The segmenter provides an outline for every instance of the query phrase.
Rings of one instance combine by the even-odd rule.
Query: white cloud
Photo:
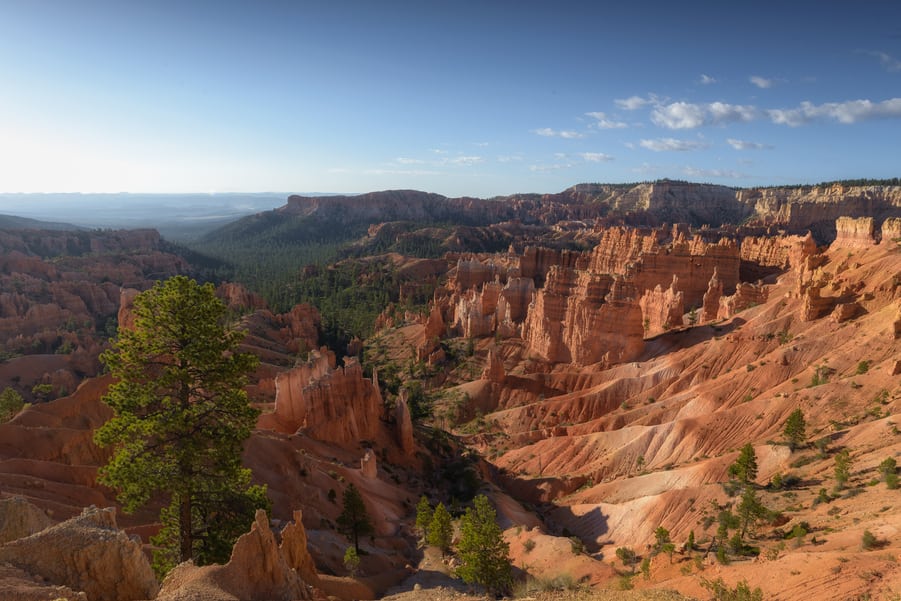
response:
[[[762,89],[767,89],[773,86],[774,80],[770,79],[759,76],[752,76],[748,78],[752,84]]]
[[[482,156],[460,156],[444,160],[443,163],[454,165],[466,166],[470,166],[484,162]]]
[[[897,72],[901,71],[901,60],[895,58],[887,53],[879,51],[868,51],[865,53],[878,59],[883,67],[885,69],[890,72]]]
[[[394,160],[400,164],[405,165],[424,164],[425,162],[424,160],[404,157],[398,157]]]
[[[670,138],[661,138],[657,139],[644,139],[640,141],[640,146],[647,149],[657,152],[670,151],[687,151],[703,149],[708,147],[707,143],[699,141],[681,140]]]
[[[756,107],[745,105],[734,105],[721,102],[717,102],[706,104],[697,104],[682,102],[676,102],[663,106],[659,106],[652,111],[651,119],[654,124],[670,129],[693,129],[703,125],[720,124],[732,122],[745,122],[753,120],[758,113]]]
[[[639,96],[634,96],[624,99],[616,99],[614,102],[620,109],[632,111],[651,105],[658,103],[658,97],[654,94],[649,94],[647,98],[643,98]]]
[[[540,136],[549,137],[558,137],[566,139],[572,139],[583,138],[585,134],[570,130],[555,130],[551,128],[539,128],[541,129],[532,130],[532,132]]]
[[[704,85],[709,85],[715,83],[716,83],[717,80],[713,77],[705,74],[701,74],[700,79],[700,83]]]
[[[523,157],[520,155],[499,155],[496,160],[501,163],[519,162],[523,160]]]
[[[394,175],[415,176],[438,175],[442,175],[442,173],[438,171],[426,170],[414,170],[380,169],[367,169],[362,173],[369,175]]]
[[[684,174],[691,177],[707,177],[714,178],[737,179],[741,179],[747,177],[747,175],[742,173],[731,170],[713,169],[706,169],[690,167],[685,167],[683,171]]]
[[[875,102],[865,99],[817,105],[807,101],[801,103],[798,108],[788,109],[774,109],[766,111],[773,123],[787,125],[794,127],[809,123],[816,120],[833,120],[843,124],[851,124],[866,120],[884,118],[901,118],[901,98],[893,98],[879,102]]]
[[[765,144],[728,138],[726,142],[736,150],[753,150],[772,149],[772,146]]]
[[[590,112],[585,115],[595,119],[596,121],[592,126],[602,129],[619,129],[628,127],[627,123],[610,119],[607,116],[604,112]]]
[[[529,170],[533,172],[545,172],[554,171],[571,168],[574,166],[568,163],[559,163],[557,164],[552,164],[530,165]]]
[[[613,156],[604,153],[596,152],[586,152],[578,154],[582,159],[587,162],[608,162],[614,160]]]

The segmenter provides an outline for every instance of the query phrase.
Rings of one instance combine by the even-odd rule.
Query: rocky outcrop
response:
[[[492,349],[488,352],[486,360],[486,365],[481,375],[481,379],[500,384],[504,382],[506,378],[506,374],[502,358]]]
[[[378,473],[377,459],[371,449],[367,449],[360,461],[360,467],[362,476],[366,479],[372,480],[377,479]]]
[[[583,271],[552,267],[548,274],[546,286],[537,293],[523,328],[523,337],[531,351],[552,362],[571,362],[584,365],[604,361],[613,363],[630,360],[639,355],[643,348],[642,333],[642,317],[635,287],[620,277]]]
[[[817,244],[809,232],[804,236],[788,235],[747,236],[743,238],[740,247],[740,277],[742,281],[754,281],[775,273],[783,272],[801,265],[805,258],[814,255],[817,251]]]
[[[218,286],[216,293],[219,298],[223,300],[229,310],[237,312],[258,310],[268,308],[265,300],[259,295],[250,291],[242,284],[226,282]]]
[[[643,316],[643,325],[646,336],[653,336],[658,334],[683,325],[684,305],[682,292],[678,290],[678,277],[673,275],[673,280],[669,287],[664,289],[658,284],[654,289],[646,291],[639,301]]]
[[[496,330],[498,303],[503,288],[498,281],[484,283],[478,291],[470,289],[464,292],[458,297],[454,310],[454,319],[453,328],[464,337],[471,338],[491,335]]]
[[[408,389],[402,387],[396,402],[395,414],[396,430],[396,437],[399,445],[403,452],[407,457],[411,457],[415,451],[414,432],[411,414],[407,400]]]
[[[846,248],[850,249],[865,248],[871,247],[877,243],[875,236],[875,225],[873,217],[865,217],[855,218],[842,216],[836,220],[836,240],[832,243],[831,248]]]
[[[158,587],[150,565],[139,544],[117,528],[114,509],[99,509],[92,507],[84,510],[81,516],[71,519],[27,537],[0,546],[0,563],[5,562],[52,583],[86,593],[89,599],[99,601],[126,601],[154,598]]]
[[[901,241],[901,218],[888,218],[882,223],[881,230],[881,244],[896,244]]]
[[[708,284],[708,288],[703,297],[700,321],[705,322],[716,320],[718,317],[720,305],[720,300],[723,295],[723,287],[716,270],[714,272]]]
[[[862,308],[858,302],[849,302],[845,303],[838,303],[829,317],[836,323],[842,323],[858,316],[861,312]]]
[[[55,522],[40,509],[20,497],[0,498],[0,544],[29,536],[52,526]]]
[[[748,308],[762,304],[766,302],[768,298],[768,290],[762,283],[751,283],[741,282],[736,287],[736,291],[733,295],[721,298],[718,316],[721,319],[727,319]]]
[[[299,430],[318,440],[340,444],[347,444],[374,439],[379,429],[384,403],[376,380],[363,377],[362,367],[356,358],[346,358],[344,367],[334,367],[334,354],[329,352],[319,352],[308,362],[277,376],[274,414],[261,416],[260,427],[273,427],[288,434]]]
[[[157,601],[183,601],[212,598],[219,599],[240,599],[244,601],[292,601],[312,598],[297,569],[291,566],[280,551],[265,512],[258,509],[250,531],[239,538],[235,544],[229,562],[223,566],[217,565],[198,567],[189,561],[174,568],[164,581]]]
[[[318,586],[319,578],[314,561],[308,550],[308,539],[302,520],[302,510],[295,510],[293,514],[293,521],[284,527],[281,533],[282,542],[279,549],[289,567],[294,569],[305,583]]]
[[[602,239],[592,252],[588,270],[598,273],[623,274],[639,291],[652,290],[658,285],[668,287],[674,275],[678,277],[686,306],[699,306],[702,302],[710,280],[715,269],[726,291],[731,291],[739,280],[739,248],[733,240],[723,238],[715,243],[707,243],[699,236],[688,239],[678,230],[675,238],[669,243],[661,243],[665,236],[662,230],[654,230],[648,233],[632,228],[610,228],[604,232]]]
[[[825,297],[821,296],[821,290],[824,284],[811,284],[803,287],[801,293],[802,305],[800,317],[802,321],[811,321],[819,318],[829,313],[832,309],[834,301],[833,297]]]

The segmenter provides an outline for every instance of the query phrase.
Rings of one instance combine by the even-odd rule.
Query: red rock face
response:
[[[836,222],[836,240],[832,243],[831,248],[847,248],[851,249],[858,248],[867,248],[876,244],[874,219],[871,217],[854,218],[850,217],[840,217]]]
[[[261,416],[260,428],[272,428],[289,434],[301,430],[310,437],[318,440],[340,444],[355,444],[362,440],[372,440],[379,434],[383,402],[377,383],[363,377],[362,368],[355,358],[346,358],[344,367],[334,367],[334,353],[326,352],[314,357],[310,362],[278,375],[276,379],[276,397],[274,414]]]
[[[642,316],[634,286],[610,275],[552,267],[545,287],[537,293],[523,327],[523,337],[531,351],[551,362],[589,364],[604,361],[611,363],[631,360],[639,355],[643,348]]]
[[[643,325],[646,336],[652,336],[683,325],[684,304],[683,294],[678,288],[678,279],[675,275],[670,287],[665,289],[658,285],[652,290],[645,291],[639,302],[644,318]]]

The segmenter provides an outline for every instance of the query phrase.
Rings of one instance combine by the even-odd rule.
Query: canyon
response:
[[[880,462],[901,452],[898,430],[901,320],[901,188],[833,186],[747,190],[671,181],[631,186],[578,185],[556,195],[524,195],[487,201],[397,191],[350,197],[292,198],[277,212],[324,220],[455,222],[474,228],[535,226],[534,239],[496,252],[451,251],[438,258],[392,257],[397,269],[412,273],[411,281],[434,278],[434,294],[421,310],[385,312],[373,336],[346,349],[320,347],[321,314],[305,303],[278,314],[258,295],[237,283],[220,283],[218,293],[247,334],[243,347],[262,359],[247,390],[262,412],[243,461],[268,488],[272,514],[258,515],[225,566],[182,566],[157,583],[141,550],[158,526],[155,505],[129,515],[115,509],[115,494],[94,481],[109,452],[94,446],[91,433],[111,415],[101,399],[109,383],[97,358],[115,328],[128,326],[130,300],[154,280],[193,269],[154,232],[0,232],[0,330],[7,355],[0,367],[0,385],[16,388],[33,403],[0,426],[0,589],[30,600],[53,594],[74,599],[311,598],[376,598],[413,575],[423,555],[413,530],[419,495],[448,502],[471,477],[496,508],[514,563],[534,578],[569,577],[596,587],[615,587],[625,577],[636,589],[666,589],[706,599],[701,579],[747,580],[771,599],[876,597],[900,590],[901,503],[879,478]],[[753,533],[757,556],[715,561],[717,514],[739,501],[729,494],[729,469],[744,444],[751,443],[760,466],[754,483],[763,504],[775,513]],[[347,542],[334,526],[341,508],[334,500],[351,483],[361,492],[375,527],[358,574],[348,577],[342,559]],[[806,444],[796,450],[783,443],[784,421],[799,407],[807,418]],[[648,578],[631,578],[615,552],[627,546],[648,559]],[[846,449],[854,462],[849,486],[833,490],[833,458]],[[669,557],[651,552],[660,526],[680,547]],[[88,557],[82,560],[55,541],[56,556],[34,551],[54,540],[77,541]],[[423,388],[431,404],[431,419],[418,413]],[[863,532],[874,535],[879,545],[861,549]],[[31,390],[41,383],[52,385],[48,399]],[[122,584],[108,581],[109,571],[122,575]],[[365,235],[385,235],[385,224]],[[700,551],[684,547],[690,535]]]

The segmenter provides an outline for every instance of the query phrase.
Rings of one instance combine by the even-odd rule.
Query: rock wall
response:
[[[659,284],[653,290],[646,290],[639,302],[642,311],[645,336],[653,336],[683,325],[684,305],[683,293],[678,290],[678,278],[674,276],[670,286],[664,290]]]
[[[835,223],[836,231],[836,238],[830,248],[834,249],[839,248],[857,249],[867,248],[876,244],[875,233],[876,231],[873,217],[865,217],[855,218],[843,216],[838,218]]]
[[[748,236],[743,238],[740,247],[740,280],[745,281],[755,281],[772,274],[782,272],[799,266],[806,257],[814,255],[817,251],[817,244],[809,232],[802,236],[788,235]]]
[[[588,269],[594,272],[624,274],[639,291],[652,290],[658,285],[664,287],[669,285],[673,276],[678,276],[686,307],[699,307],[715,269],[726,291],[731,291],[739,281],[740,250],[734,241],[724,238],[715,243],[707,243],[699,236],[688,239],[679,232],[669,244],[661,244],[664,234],[661,229],[643,233],[639,230],[628,228],[612,228],[606,230],[600,242],[592,252]]]
[[[552,362],[570,362],[584,365],[604,361],[611,363],[631,360],[639,355],[643,349],[642,316],[635,287],[621,277],[555,267],[549,271],[546,286],[537,292],[523,328],[523,337],[531,351]]]
[[[276,379],[276,394],[273,424],[265,415],[261,417],[261,427],[271,426],[288,433],[300,430],[314,439],[339,444],[354,444],[375,438],[380,428],[380,418],[383,412],[383,401],[376,379],[364,379],[362,368],[356,358],[345,358],[345,367],[334,367],[334,353],[324,352],[316,354],[311,361],[286,372],[279,373]]]
[[[154,598],[159,587],[140,544],[117,528],[114,509],[99,509],[92,507],[87,509],[79,516],[43,530],[28,537],[19,539],[0,546],[0,562],[6,562],[44,580],[86,593],[89,599],[99,601],[128,601]]]

